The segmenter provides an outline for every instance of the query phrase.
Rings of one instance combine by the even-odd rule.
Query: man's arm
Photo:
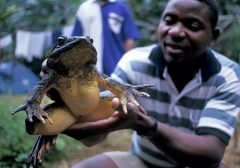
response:
[[[180,131],[158,121],[158,127],[157,131],[155,135],[151,141],[154,145],[167,154],[180,163],[192,167],[217,167],[221,161],[227,144],[224,143],[218,138],[212,135],[201,135],[191,134]]]
[[[78,127],[78,124],[75,124],[73,125],[66,130],[61,133],[64,134],[77,140],[81,142],[85,145],[89,147],[97,144],[101,142],[105,139],[108,134],[107,133],[105,134],[101,134],[101,132],[97,133],[91,132],[87,132],[85,131],[81,132]]]
[[[122,33],[124,38],[125,48],[125,52],[126,52],[135,47],[135,40],[140,39],[141,37],[138,26],[137,25],[132,15],[132,11],[128,5],[125,5],[125,12],[126,12],[124,16],[125,16],[124,21],[122,27]]]
[[[200,135],[192,134],[180,131],[160,122],[157,122],[158,128],[153,138],[150,140],[155,146],[181,164],[185,166],[196,167],[209,167],[207,168],[217,167],[220,163],[222,159],[226,146],[226,144],[216,137],[212,135]],[[134,129],[137,133],[147,131],[154,125],[154,121],[148,116],[142,114],[144,113],[139,112],[138,108],[131,104],[128,105],[128,111],[132,112],[133,117],[131,117],[131,120],[136,122],[125,121],[130,128]]]
[[[135,46],[135,40],[133,39],[127,39],[125,42],[125,52],[129,51],[129,50],[134,48]]]
[[[185,166],[196,167],[210,167],[208,168],[216,167],[219,165],[222,159],[226,146],[221,140],[216,137],[212,135],[199,135],[191,134],[180,131],[158,121],[158,128],[154,136],[151,141],[155,146],[174,159],[180,163]],[[82,123],[76,124],[72,126],[76,131],[75,135],[79,135],[81,132],[86,135],[86,134],[82,132],[88,132],[95,133],[95,135],[104,135],[110,132],[123,129],[134,129],[137,133],[147,131],[154,125],[154,121],[150,117],[146,115],[142,112],[143,109],[130,103],[128,105],[128,114],[124,114],[121,107],[120,108],[118,99],[113,99],[113,108],[117,110],[112,116],[106,119],[94,122]]]

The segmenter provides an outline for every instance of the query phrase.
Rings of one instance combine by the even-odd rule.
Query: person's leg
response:
[[[148,168],[140,158],[136,156],[129,152],[117,151],[113,151],[115,152],[105,152],[104,154],[106,155],[113,160],[118,167],[119,168]]]
[[[217,167],[220,168],[230,168],[228,166],[223,163],[222,163]]]
[[[113,160],[108,157],[107,155],[103,154],[100,154],[96,155],[92,157],[86,159],[72,166],[71,168],[118,168],[118,167]]]
[[[133,155],[129,152],[113,151],[115,152],[108,152],[91,157],[83,161],[78,163],[71,168],[148,168],[143,162],[141,159],[136,156]]]

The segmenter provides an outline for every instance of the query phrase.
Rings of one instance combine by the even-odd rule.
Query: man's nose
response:
[[[185,38],[186,36],[185,28],[183,24],[181,23],[177,23],[175,24],[169,29],[168,33],[171,37],[172,35],[172,38]]]

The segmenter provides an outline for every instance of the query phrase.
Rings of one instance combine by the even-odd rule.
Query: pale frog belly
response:
[[[76,117],[81,117],[86,116],[90,114],[94,111],[97,106],[99,102],[99,89],[97,84],[93,84],[95,85],[87,86],[75,86],[60,92],[60,94],[62,98],[65,103]]]

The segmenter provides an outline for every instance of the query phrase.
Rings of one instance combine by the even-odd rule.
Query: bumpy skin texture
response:
[[[118,97],[123,107],[124,112],[127,113],[127,109],[126,106],[129,101],[139,106],[138,102],[133,98],[136,96],[150,96],[146,93],[137,91],[145,87],[150,87],[154,85],[142,85],[134,86],[124,83],[120,83],[105,75],[99,73],[95,67],[97,60],[97,53],[93,45],[92,46],[93,40],[89,37],[72,37],[60,36],[58,39],[58,43],[55,45],[51,54],[47,60],[43,78],[31,91],[26,101],[11,113],[14,114],[20,111],[25,110],[27,114],[26,125],[26,131],[30,134],[40,135],[30,153],[27,162],[27,166],[37,167],[42,164],[42,160],[43,154],[47,153],[52,145],[55,145],[57,135],[73,124],[79,122],[95,121],[101,119],[107,118],[114,112],[111,107],[111,101],[113,97]],[[46,92],[55,102],[42,107],[39,106]],[[98,85],[100,84],[112,94],[100,94]],[[45,122],[46,118],[50,122]]]

